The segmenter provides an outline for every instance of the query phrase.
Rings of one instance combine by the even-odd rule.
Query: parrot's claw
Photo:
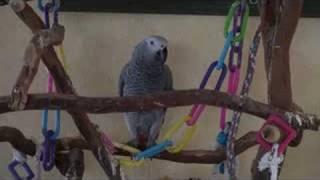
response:
[[[125,144],[132,147],[137,148],[137,141],[134,139],[133,139],[129,141]]]

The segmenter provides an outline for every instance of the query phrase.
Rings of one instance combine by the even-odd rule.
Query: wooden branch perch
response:
[[[64,109],[69,111],[73,111],[75,110],[92,113],[101,113],[122,112],[146,110],[149,110],[166,107],[173,107],[190,105],[195,104],[205,104],[215,106],[226,107],[230,109],[254,115],[262,118],[266,118],[271,114],[277,114],[288,120],[289,123],[294,127],[300,127],[304,129],[317,130],[320,124],[320,118],[314,115],[297,112],[284,111],[262,103],[253,100],[247,97],[241,97],[229,95],[223,92],[208,90],[182,90],[178,91],[172,91],[164,92],[143,96],[121,97],[104,97],[106,98],[98,97],[84,97],[72,95],[48,94],[37,94],[29,95],[25,109],[28,110],[42,109],[47,106],[50,109]],[[0,114],[10,112],[13,111],[7,107],[10,100],[10,96],[0,97]]]
[[[112,165],[107,152],[103,147],[99,134],[95,128],[86,114],[80,111],[76,110],[68,111],[73,118],[75,123],[79,130],[81,134],[86,140],[89,144],[93,154],[106,174],[112,179],[122,179],[119,170],[115,174],[113,171]],[[47,67],[54,79],[57,90],[62,93],[67,94],[76,94],[71,81],[69,77],[66,73],[57,56],[52,46],[49,46],[43,54],[42,59],[44,63]],[[22,0],[11,0],[9,3],[19,18],[30,28],[33,33],[36,33],[45,28],[42,21],[37,14],[33,11],[31,7]],[[116,168],[117,170],[120,168]]]
[[[218,164],[226,159],[226,155],[224,149],[218,149],[214,151],[204,150],[189,150],[183,151],[177,154],[172,154],[168,152],[164,152],[154,158],[165,160],[182,163],[187,163],[210,164]],[[14,148],[22,152],[31,156],[34,156],[36,151],[36,146],[33,141],[26,138],[18,129],[6,126],[2,126],[0,129],[0,142],[7,142],[11,144]],[[57,148],[58,154],[62,151],[69,151],[76,148],[81,149],[90,149],[87,142],[80,138],[62,138],[57,141]],[[257,144],[256,143],[256,132],[249,132],[237,140],[235,146],[236,154],[240,154]],[[124,156],[131,156],[131,154],[127,152],[118,149],[115,155]],[[63,171],[64,173],[66,169],[61,161],[57,164],[62,166]]]

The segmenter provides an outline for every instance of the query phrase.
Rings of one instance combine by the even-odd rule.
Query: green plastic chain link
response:
[[[230,29],[231,21],[233,17],[236,12],[237,7],[241,5],[242,4],[238,1],[234,2],[229,10],[228,15],[225,22],[224,29],[224,34],[225,38],[227,38],[229,29]],[[247,4],[245,12],[241,26],[240,34],[236,36],[235,37],[233,41],[234,42],[239,42],[243,40],[247,27],[248,20],[249,16],[249,12],[250,10],[248,5]]]

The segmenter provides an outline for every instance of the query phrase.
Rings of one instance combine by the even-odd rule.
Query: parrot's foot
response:
[[[131,140],[126,143],[125,144],[132,147],[137,148],[137,144],[138,144],[136,140],[134,139]]]
[[[129,141],[125,144],[127,145],[138,149],[141,151],[145,151],[143,150],[147,149],[147,147],[148,146],[139,144],[137,140],[135,139],[133,139]]]

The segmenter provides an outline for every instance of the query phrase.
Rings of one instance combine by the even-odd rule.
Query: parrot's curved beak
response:
[[[163,49],[158,51],[157,54],[159,58],[159,60],[163,63],[165,63],[168,55],[168,50],[166,46],[164,49],[163,47]]]

